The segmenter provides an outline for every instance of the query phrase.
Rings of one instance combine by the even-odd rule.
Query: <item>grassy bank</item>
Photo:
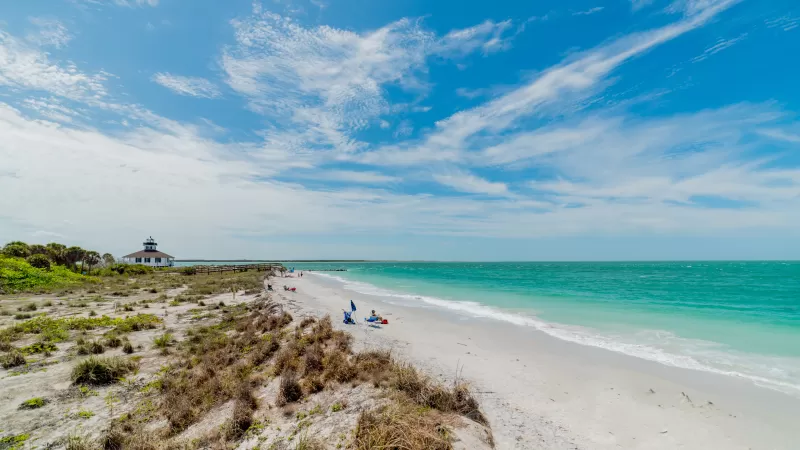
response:
[[[53,290],[89,283],[96,283],[98,278],[81,275],[63,266],[54,265],[47,269],[33,267],[29,262],[22,258],[8,257],[0,255],[0,293],[37,292],[49,292]]]

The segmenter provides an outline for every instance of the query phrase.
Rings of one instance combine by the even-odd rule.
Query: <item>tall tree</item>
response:
[[[89,272],[91,272],[92,268],[101,262],[101,257],[99,253],[95,251],[86,251],[83,260],[89,267]]]
[[[108,266],[113,265],[116,261],[116,260],[113,255],[110,254],[110,253],[106,253],[102,255],[103,262]]]
[[[48,250],[46,246],[39,244],[33,244],[29,246],[29,247],[31,255],[36,255],[38,254],[48,256]]]
[[[13,257],[26,258],[31,255],[29,245],[23,242],[19,241],[10,242],[3,247],[2,253],[6,256]]]
[[[56,243],[50,243],[46,245],[46,246],[50,260],[54,263],[60,265],[67,265],[66,254],[66,246],[62,244]]]
[[[68,266],[74,270],[77,268],[77,262],[82,260],[86,251],[81,248],[76,246],[74,246],[66,249],[64,253],[65,259]]]

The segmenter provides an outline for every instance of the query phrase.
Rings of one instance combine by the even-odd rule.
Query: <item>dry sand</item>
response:
[[[297,293],[280,292],[276,294],[294,314],[331,314],[339,328],[348,330],[354,335],[358,346],[392,348],[396,355],[408,359],[445,382],[460,376],[472,383],[487,414],[499,449],[800,449],[800,400],[726,376],[675,368],[600,349],[561,341],[535,330],[428,308],[395,305],[383,298],[348,291],[338,282],[307,272],[304,278],[273,279],[275,286],[286,284],[297,287]],[[389,325],[376,328],[365,325],[362,319],[374,308],[390,321]],[[344,325],[341,320],[343,308],[349,308],[349,299],[356,301],[358,325]]]

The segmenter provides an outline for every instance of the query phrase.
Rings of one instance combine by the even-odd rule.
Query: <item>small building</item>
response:
[[[153,267],[172,267],[174,264],[174,257],[172,256],[157,250],[157,244],[151,236],[143,244],[145,249],[122,257],[122,262],[133,264],[141,264]]]

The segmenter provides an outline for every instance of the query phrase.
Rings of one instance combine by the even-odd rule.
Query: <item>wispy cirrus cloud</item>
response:
[[[800,18],[792,15],[785,15],[780,17],[773,19],[766,20],[765,23],[768,28],[779,28],[785,31],[790,31],[800,27]]]
[[[583,16],[592,15],[601,12],[606,8],[604,7],[594,7],[587,10],[579,11],[573,13],[572,15],[575,16]]]
[[[72,99],[98,99],[104,97],[107,93],[105,85],[109,74],[102,72],[93,74],[83,73],[72,61],[61,64],[51,61],[48,54],[0,29],[0,84],[13,89],[28,90],[45,92]]]
[[[512,27],[512,21],[508,20],[498,23],[488,20],[480,24],[469,28],[451,31],[436,42],[433,49],[434,53],[446,56],[463,56],[479,50],[484,54],[488,54],[509,49],[511,45],[512,33],[508,33]]]
[[[161,85],[180,95],[211,99],[218,98],[222,95],[218,87],[213,83],[205,78],[184,76],[176,75],[168,73],[157,73],[152,77],[152,81]]]
[[[145,6],[155,7],[159,5],[160,0],[69,0],[78,5],[99,5],[97,6],[111,5],[131,8]]]
[[[739,36],[734,38],[728,39],[720,39],[713,45],[704,50],[704,52],[691,60],[691,62],[699,62],[703,61],[716,54],[733,46],[747,37],[748,33],[744,33]]]
[[[451,170],[440,173],[433,174],[434,180],[440,184],[451,188],[460,192],[489,195],[504,195],[508,194],[508,188],[506,184],[501,182],[492,182],[468,172],[460,170]]]
[[[30,23],[37,27],[36,31],[27,34],[26,39],[32,43],[41,46],[51,46],[57,48],[61,48],[67,45],[73,38],[69,31],[63,23],[58,20],[54,19],[38,17],[29,18]]]
[[[278,126],[265,132],[271,142],[288,142],[296,150],[333,150],[348,154],[364,148],[366,144],[354,138],[355,133],[371,126],[381,126],[381,116],[397,109],[387,99],[386,88],[393,87],[412,97],[424,96],[429,87],[424,79],[429,58],[460,58],[472,52],[491,53],[506,47],[510,22],[486,21],[473,27],[452,31],[441,37],[426,28],[421,20],[404,18],[374,30],[359,33],[325,26],[305,26],[290,18],[267,12],[256,6],[251,16],[232,21],[237,44],[225,48],[219,62],[227,76],[227,85],[247,99],[252,110],[271,118]],[[403,108],[413,113],[420,107]]]
[[[705,10],[663,27],[622,37],[610,43],[569,58],[557,66],[548,69],[530,82],[472,109],[458,112],[436,124],[436,129],[421,141],[389,146],[371,153],[359,155],[362,162],[373,164],[410,165],[436,161],[461,159],[470,146],[469,139],[481,133],[497,134],[511,127],[523,118],[542,113],[549,108],[560,114],[559,105],[571,105],[596,93],[612,71],[629,60],[701,26],[717,14],[733,4],[735,0],[716,2]],[[487,137],[483,136],[480,141],[485,142]]]

